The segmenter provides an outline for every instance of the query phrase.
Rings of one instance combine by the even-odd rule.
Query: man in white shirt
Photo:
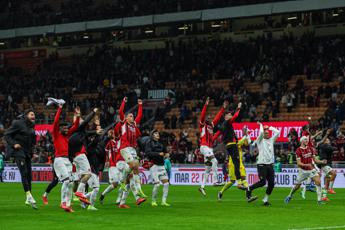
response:
[[[265,206],[271,206],[267,199],[272,192],[274,187],[274,171],[273,167],[274,161],[274,144],[276,140],[280,135],[280,131],[273,127],[264,126],[259,122],[258,123],[260,126],[259,136],[257,137],[256,142],[259,152],[257,159],[257,165],[258,175],[260,180],[256,183],[252,185],[247,188],[246,192],[247,202],[251,202],[259,198],[251,195],[252,191],[257,188],[265,186],[267,181],[268,185],[267,187],[265,196],[263,200]],[[270,131],[272,131],[272,135],[270,138]]]

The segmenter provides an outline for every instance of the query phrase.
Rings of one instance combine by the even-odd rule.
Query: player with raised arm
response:
[[[59,103],[58,108],[55,116],[53,124],[53,141],[55,149],[55,157],[53,166],[57,176],[62,183],[61,192],[61,208],[68,212],[73,212],[73,209],[71,208],[72,190],[73,183],[72,174],[72,164],[68,156],[68,140],[71,135],[76,131],[79,125],[80,111],[76,109],[76,119],[73,125],[69,130],[67,122],[60,122],[60,117],[62,110],[63,105]]]
[[[218,180],[218,162],[214,155],[213,150],[213,137],[214,139],[213,131],[214,127],[218,124],[229,102],[224,102],[222,107],[212,121],[210,116],[206,117],[207,107],[209,103],[209,96],[205,103],[201,113],[199,128],[200,132],[200,151],[204,158],[205,169],[204,176],[201,187],[200,186],[199,190],[205,197],[206,195],[205,186],[208,180],[209,175],[212,169],[213,175],[213,185],[219,185],[220,183]]]
[[[87,146],[87,157],[90,164],[91,170],[91,176],[87,182],[88,185],[92,190],[85,195],[86,198],[90,200],[90,205],[88,205],[87,210],[90,211],[96,211],[98,210],[95,206],[96,201],[100,186],[99,177],[99,172],[102,167],[100,166],[104,163],[99,159],[104,159],[105,152],[103,151],[97,151],[97,146],[100,141],[103,134],[103,131],[100,125],[99,117],[97,115],[94,120],[94,124],[96,125],[96,129],[95,130],[91,130],[87,132],[88,137],[87,138],[88,141]],[[81,206],[86,206],[84,202]]]
[[[79,184],[77,190],[74,194],[83,202],[89,204],[88,200],[85,196],[85,186],[87,182],[91,176],[91,169],[90,164],[87,157],[87,140],[88,134],[86,130],[88,124],[95,116],[98,110],[97,108],[94,108],[92,112],[86,116],[77,129],[74,133],[70,136],[68,144],[69,156],[70,160],[72,160],[76,166],[78,176],[80,179]],[[80,112],[79,107],[77,111]]]
[[[305,135],[308,139],[308,146],[314,150],[316,153],[316,146],[314,146],[314,142],[315,138],[322,134],[322,131],[318,131],[315,135],[311,135],[310,130],[309,124],[302,126],[302,130],[301,137]],[[306,184],[302,184],[302,186],[301,195],[303,199],[306,199],[306,191],[315,192],[315,185],[314,187],[311,183],[311,178],[308,178],[305,183]],[[308,117],[309,120],[311,120],[311,117]]]
[[[112,130],[112,129],[108,131],[108,136],[110,139],[107,144],[105,148],[107,160],[109,167],[108,173],[109,175],[109,184],[110,184],[102,193],[100,197],[100,201],[102,204],[105,197],[105,195],[113,190],[121,183],[123,174],[123,170],[128,170],[128,166],[124,160],[120,153],[120,139],[115,137],[114,130]],[[116,204],[119,205],[121,200],[122,192],[122,188],[119,188],[117,200],[116,198]]]
[[[123,182],[126,180],[129,173],[132,173],[130,180],[132,181],[134,192],[137,195],[143,196],[136,199],[137,206],[146,201],[145,197],[144,199],[145,194],[142,194],[141,189],[140,179],[139,172],[139,162],[136,150],[137,144],[137,139],[142,135],[138,127],[142,118],[143,109],[142,106],[142,101],[140,98],[138,101],[138,111],[137,115],[135,119],[133,113],[129,113],[125,116],[124,112],[126,101],[127,103],[127,96],[123,100],[119,109],[120,122],[117,123],[115,129],[115,135],[120,137],[120,151],[121,155],[129,166],[130,171],[124,170],[123,175]],[[121,199],[119,207],[122,208],[128,208],[125,204],[125,199]],[[122,189],[126,190],[126,186],[122,183]]]
[[[326,159],[321,161],[316,158],[315,153],[312,148],[308,147],[308,137],[304,136],[300,138],[301,145],[296,151],[297,164],[299,168],[299,172],[296,185],[294,185],[289,194],[285,199],[285,203],[288,204],[291,200],[293,195],[300,187],[303,181],[307,180],[308,178],[312,178],[316,186],[317,192],[317,198],[318,204],[324,204],[322,200],[322,196],[320,176],[315,164],[315,163],[320,164],[325,164],[327,163]]]
[[[319,151],[318,159],[321,161],[325,160],[328,162],[325,164],[319,164],[318,167],[320,168],[324,175],[324,190],[322,200],[325,201],[329,201],[328,196],[327,198],[327,193],[332,194],[336,194],[333,188],[334,182],[337,175],[335,170],[332,167],[332,159],[333,153],[336,149],[331,145],[331,142],[329,137],[332,131],[332,129],[328,129],[322,140],[319,142],[317,144]]]
[[[275,175],[273,167],[274,161],[274,144],[279,136],[281,132],[276,128],[265,125],[264,127],[262,123],[258,122],[260,127],[258,136],[256,142],[258,148],[259,154],[257,160],[257,165],[258,175],[260,180],[256,183],[252,185],[247,188],[246,193],[247,201],[251,202],[257,199],[257,197],[252,195],[252,191],[258,188],[265,186],[267,181],[268,187],[267,185],[266,193],[263,199],[264,206],[271,206],[270,202],[268,201],[269,197],[273,191],[274,187],[274,181]],[[272,131],[272,136],[270,136],[270,131]]]
[[[251,144],[251,140],[249,135],[248,132],[248,128],[244,126],[243,131],[243,137],[239,140],[237,144],[239,153],[240,165],[240,172],[243,185],[246,189],[248,186],[248,184],[246,180],[246,170],[244,166],[242,158],[243,156],[242,146],[248,146]],[[228,170],[230,178],[230,182],[226,183],[223,187],[218,193],[218,200],[221,200],[224,192],[230,188],[234,183],[235,185],[236,180],[234,165],[230,156],[229,155]],[[242,189],[241,185],[239,188]]]
[[[227,154],[231,158],[234,165],[234,172],[238,186],[239,187],[245,188],[242,181],[240,171],[240,162],[238,149],[237,145],[238,139],[235,132],[232,124],[233,124],[238,117],[242,106],[242,103],[238,103],[237,109],[235,113],[233,114],[230,112],[226,113],[224,117],[224,122],[223,122],[221,130],[222,134],[222,140],[226,148]]]

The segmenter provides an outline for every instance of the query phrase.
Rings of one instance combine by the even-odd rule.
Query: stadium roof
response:
[[[345,7],[345,0],[297,0],[295,1],[291,1],[271,3],[259,4],[222,8],[193,11],[172,13],[134,17],[119,18],[113,19],[92,21],[88,21],[71,23],[32,27],[20,28],[4,30],[0,30],[0,39],[6,39],[18,37],[36,36],[46,34],[59,34],[77,32],[100,29],[123,28],[135,27],[177,22],[190,21],[204,21],[250,17],[297,12],[310,11]]]

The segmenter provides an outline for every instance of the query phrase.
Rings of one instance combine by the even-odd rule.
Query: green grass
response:
[[[129,201],[131,208],[125,210],[117,208],[114,203],[117,193],[113,192],[106,197],[104,205],[97,204],[99,212],[91,212],[81,209],[79,205],[74,205],[75,213],[66,213],[58,207],[60,186],[56,187],[49,196],[49,206],[43,206],[40,197],[47,184],[33,184],[33,194],[38,202],[39,210],[35,211],[24,205],[25,196],[19,183],[0,183],[0,230],[23,229],[27,230],[34,229],[91,229],[95,230],[112,229],[136,229],[140,230],[151,229],[267,229],[280,229],[305,228],[333,226],[345,226],[344,212],[345,208],[345,189],[336,189],[337,194],[329,196],[331,200],[327,205],[320,206],[316,205],[316,194],[307,192],[307,200],[301,200],[298,193],[288,206],[282,202],[290,189],[276,188],[271,197],[272,207],[263,207],[261,200],[249,204],[245,201],[243,192],[233,188],[227,191],[224,195],[223,201],[217,202],[216,195],[219,188],[207,187],[208,197],[203,197],[197,192],[197,187],[187,186],[171,186],[168,201],[173,206],[152,208],[149,201],[138,207],[134,205],[132,197]],[[152,186],[144,186],[145,194],[151,194]],[[260,189],[254,192],[262,198],[265,189]]]

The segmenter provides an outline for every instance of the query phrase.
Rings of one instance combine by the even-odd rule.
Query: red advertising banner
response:
[[[45,136],[47,133],[48,132],[52,133],[53,125],[49,124],[39,124],[35,125],[35,130],[36,136]]]
[[[299,135],[301,133],[301,129],[303,126],[308,124],[308,122],[306,121],[287,121],[285,122],[263,122],[263,125],[266,125],[271,126],[276,128],[280,131],[280,135],[277,140],[277,142],[288,142],[288,135],[291,129],[295,129]],[[242,129],[245,125],[246,126],[248,127],[251,139],[254,140],[256,139],[259,133],[259,125],[255,122],[244,122],[240,123],[234,123],[233,126],[235,130],[237,137],[241,138],[243,135]]]

